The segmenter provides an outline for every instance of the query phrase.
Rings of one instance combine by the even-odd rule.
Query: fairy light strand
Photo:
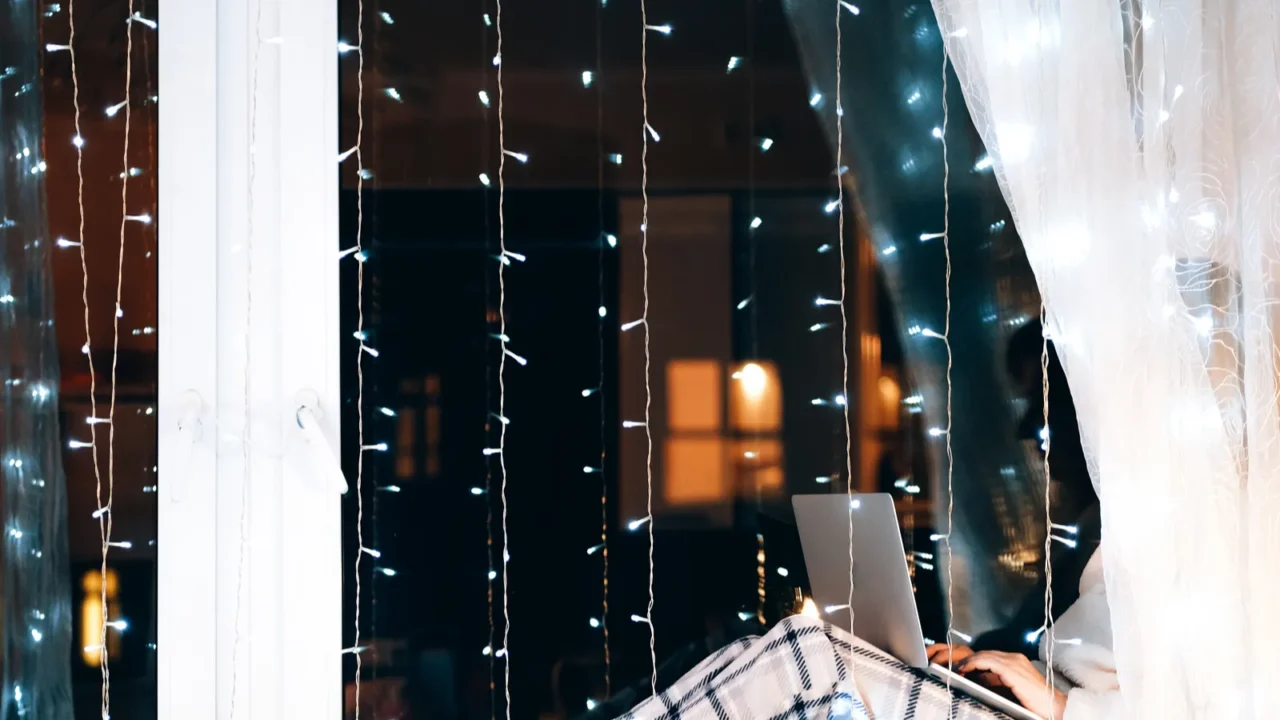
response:
[[[259,2],[251,34],[253,47],[249,102],[247,164],[248,168],[245,253],[246,259],[244,353],[244,380],[241,449],[244,466],[240,501],[239,536],[232,658],[232,672],[229,716],[235,720],[240,684],[240,653],[244,640],[242,631],[245,579],[247,573],[250,519],[249,512],[252,465],[251,405],[252,395],[251,374],[253,287],[254,269],[253,256],[256,225],[254,220],[255,206],[254,188],[257,178],[256,145],[258,112],[258,88],[261,44],[262,3]]]
[[[1042,382],[1042,395],[1044,468],[1044,489],[1046,536],[1044,549],[1045,557],[1045,579],[1044,624],[1046,652],[1045,656],[1046,674],[1046,691],[1052,694],[1054,687],[1054,676],[1053,659],[1055,638],[1052,611],[1053,592],[1052,585],[1052,545],[1051,486],[1050,460],[1051,434],[1049,426],[1049,346],[1046,332],[1047,324],[1047,309],[1042,295],[1040,311],[1042,342],[1040,363]],[[1050,720],[1054,720],[1054,703],[1050,702]]]
[[[81,112],[76,51],[75,0],[68,0],[69,39],[67,48],[70,58],[73,92],[73,111],[75,134],[73,141],[76,151],[78,231],[77,244],[82,273],[82,302],[85,336],[84,352],[88,363],[90,388],[89,395],[91,417],[97,417],[96,387],[96,373],[91,346],[92,340],[90,329],[90,307],[88,297],[89,278],[85,248],[85,209],[84,198],[83,143],[80,126]],[[103,713],[108,710],[109,686],[109,671],[107,667],[105,562],[108,537],[105,531],[105,520],[100,513],[97,517],[100,527],[100,538],[103,545],[102,591],[101,600],[103,627],[99,644],[100,671],[102,676],[101,701]],[[97,439],[96,423],[89,423],[90,443],[95,481],[97,507],[103,507],[101,500],[102,477],[96,443]]]
[[[596,96],[597,148],[597,217],[599,235],[597,239],[598,325],[598,380],[596,392],[599,396],[600,439],[600,545],[602,569],[601,604],[600,624],[604,664],[605,698],[612,696],[611,677],[611,659],[609,629],[608,487],[606,470],[607,454],[606,442],[607,398],[603,390],[605,383],[605,333],[606,313],[605,263],[604,160],[603,84],[594,82]],[[595,78],[599,78],[602,72],[602,35],[603,3],[596,5],[596,37]]]
[[[484,654],[488,663],[488,683],[490,719],[495,718],[496,706],[495,658],[492,651],[496,629],[494,610],[494,548],[492,488],[493,476],[491,463],[486,461],[484,493],[486,512],[485,522],[486,540],[486,594],[488,629]],[[479,93],[482,122],[480,153],[483,170],[489,169],[490,155],[490,143],[492,127],[489,110],[490,102],[487,90],[483,89]],[[489,28],[491,24],[488,14],[482,12],[487,6],[487,0],[480,0],[480,8],[486,21],[481,27],[481,71],[487,84],[489,63]],[[489,252],[491,232],[490,209],[490,195],[486,173],[482,172],[480,177],[486,179],[482,192],[483,206],[485,253]],[[493,364],[491,355],[486,351],[485,392],[485,409],[491,407],[493,393],[491,383]],[[487,266],[484,273],[486,308],[492,295],[492,277]],[[484,428],[486,440],[491,436],[491,415],[486,415]]]
[[[641,53],[642,145],[642,180],[641,184],[642,202],[641,246],[643,273],[642,281],[643,297],[642,322],[644,329],[645,384],[645,403],[644,426],[647,446],[646,455],[646,509],[648,540],[648,599],[645,617],[649,632],[649,648],[651,664],[651,689],[653,696],[657,696],[657,672],[656,635],[653,622],[654,596],[654,541],[652,467],[653,446],[650,419],[652,395],[650,377],[651,365],[650,342],[650,327],[648,323],[649,299],[648,234],[649,230],[648,165],[649,136],[652,132],[648,116],[647,75],[647,39],[650,28],[647,19],[647,6],[645,0],[640,1],[642,41]]]
[[[842,365],[842,393],[847,399],[849,381],[847,287],[845,228],[846,217],[844,203],[842,84],[842,5],[838,0],[835,4],[836,60],[836,125],[837,131],[836,154],[836,180],[838,188],[838,238],[840,269],[840,306],[842,330],[841,339]],[[855,611],[853,600],[855,576],[853,538],[854,529],[853,514],[854,507],[853,492],[852,442],[849,404],[847,400],[841,407],[845,436],[845,457],[847,508],[849,540],[848,551],[848,574],[849,586],[847,600],[850,635],[854,634]],[[856,665],[855,656],[851,649],[849,657],[850,671],[856,686]]]
[[[363,554],[363,521],[364,509],[363,478],[365,446],[364,431],[364,375],[363,364],[365,352],[364,309],[364,288],[363,233],[364,209],[363,184],[365,175],[362,151],[364,124],[364,0],[359,0],[357,7],[357,129],[354,150],[357,165],[356,184],[356,196],[357,212],[355,245],[356,249],[357,293],[357,337],[361,339],[356,353],[357,383],[357,442],[360,449],[357,456],[356,491],[357,516],[356,527],[356,550],[353,571],[355,587],[353,647],[358,648],[354,655],[355,664],[354,681],[354,720],[359,720],[361,705],[362,654],[360,649],[362,587],[361,564]]]
[[[944,441],[947,461],[946,473],[947,491],[947,526],[944,541],[947,558],[947,620],[948,670],[953,670],[954,636],[954,576],[952,535],[954,511],[952,427],[953,423],[952,390],[952,378],[953,356],[950,338],[952,302],[951,293],[952,260],[950,249],[949,225],[950,215],[949,179],[950,173],[946,132],[949,121],[949,109],[947,95],[947,77],[948,57],[946,45],[942,42],[941,91],[942,118],[939,136],[943,163],[943,192],[944,212],[942,236],[945,266],[944,292],[945,296],[943,342],[946,355],[945,381],[946,385],[946,424]],[[951,675],[947,674],[946,683],[949,700],[952,693]]]
[[[117,263],[117,280],[113,321],[113,343],[111,369],[108,439],[107,484],[107,502],[103,505],[100,482],[97,491],[98,508],[105,507],[108,511],[99,516],[100,535],[102,540],[100,597],[102,621],[99,658],[103,684],[101,709],[103,718],[110,716],[110,672],[107,645],[108,614],[107,591],[107,565],[113,525],[114,469],[115,410],[117,394],[117,377],[119,353],[119,324],[123,285],[123,272],[126,228],[129,217],[128,211],[129,147],[131,120],[131,103],[133,22],[126,22],[125,88],[124,107],[124,129],[122,159],[123,173],[121,195],[121,219],[119,229],[119,245]],[[128,12],[130,19],[134,14],[134,0],[129,0]]]
[[[501,496],[503,623],[503,638],[501,650],[503,654],[504,696],[504,711],[507,720],[511,719],[511,704],[510,661],[508,650],[510,628],[508,567],[509,563],[508,542],[509,544],[507,491],[508,479],[505,458],[507,423],[500,423],[499,434],[499,457]],[[505,141],[503,67],[501,60],[503,48],[503,29],[502,25],[503,9],[501,0],[496,0],[495,24],[497,41],[496,54],[498,106],[499,158],[498,182],[499,188],[498,216],[499,220],[499,245],[500,257],[506,257],[505,234],[505,168],[507,153]],[[498,265],[499,291],[499,336],[502,352],[499,362],[499,415],[505,417],[505,375],[506,361],[509,354],[506,328],[507,320],[505,310],[505,270],[508,264],[501,261]]]
[[[746,73],[748,109],[748,139],[747,150],[748,172],[748,216],[756,219],[756,156],[757,146],[755,141],[756,115],[754,36],[755,29],[754,0],[744,0],[747,19],[747,57],[748,67]],[[757,599],[756,620],[762,627],[766,622],[767,589],[766,574],[767,557],[764,535],[760,527],[755,534],[756,588]],[[757,262],[757,240],[754,232],[748,232],[749,298],[755,298],[758,291]],[[752,343],[751,355],[753,360],[759,358],[759,303],[748,303]],[[756,523],[763,514],[762,483],[761,473],[757,467],[753,475],[757,517]],[[730,59],[728,66],[730,72],[741,64],[741,60],[735,57]]]

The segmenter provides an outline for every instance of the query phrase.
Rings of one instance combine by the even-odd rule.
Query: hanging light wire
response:
[[[649,30],[646,1],[640,0],[642,41],[641,56],[641,90],[643,125],[641,129],[642,139],[642,213],[641,236],[643,303],[642,321],[644,328],[645,382],[645,406],[644,427],[647,445],[646,458],[646,511],[648,538],[648,599],[645,617],[649,632],[649,648],[651,664],[651,688],[653,695],[657,696],[657,675],[656,634],[653,622],[654,596],[654,538],[652,464],[653,446],[650,417],[652,396],[650,377],[651,365],[650,342],[650,328],[648,323],[649,299],[648,235],[649,231],[648,164],[649,137],[653,132],[649,123],[647,87],[648,70],[647,65],[647,40]]]
[[[954,459],[952,444],[953,411],[952,400],[952,378],[953,356],[950,340],[952,303],[951,290],[952,262],[950,247],[949,225],[950,215],[949,179],[950,173],[946,132],[949,121],[949,109],[947,97],[947,77],[948,57],[945,39],[942,45],[941,89],[942,121],[939,134],[943,165],[943,185],[944,219],[942,237],[945,260],[945,274],[944,287],[945,297],[943,341],[947,359],[945,379],[946,387],[946,424],[944,436],[946,458],[947,510],[947,524],[944,541],[947,558],[947,620],[948,670],[952,670],[955,632],[954,625],[954,571],[952,537],[954,509],[953,474]],[[952,692],[950,673],[946,684],[949,700]]]
[[[244,640],[242,631],[245,582],[247,572],[250,525],[249,511],[252,470],[252,437],[251,433],[252,369],[251,361],[254,264],[253,263],[255,232],[255,187],[257,176],[256,145],[258,113],[258,96],[262,14],[262,3],[258,3],[250,35],[254,49],[251,58],[251,84],[249,97],[248,140],[247,223],[245,247],[246,265],[246,287],[244,357],[243,424],[241,442],[244,467],[241,489],[239,527],[239,537],[232,659],[231,693],[229,714],[232,720],[236,718],[239,705],[240,673],[240,652]]]
[[[844,190],[842,87],[842,4],[839,0],[835,3],[836,61],[836,120],[837,132],[836,155],[836,176],[839,208],[838,237],[840,267],[840,292],[842,369],[842,395],[847,398],[849,381],[847,287]],[[855,574],[854,567],[853,535],[854,531],[853,512],[854,508],[853,489],[852,445],[849,402],[845,402],[841,407],[845,434],[845,458],[847,506],[849,541],[848,553],[849,569],[849,587],[847,601],[850,635],[854,634],[855,613],[853,599]],[[851,676],[856,686],[856,662],[851,649],[849,660]]]
[[[603,391],[605,383],[605,325],[606,321],[605,254],[606,244],[604,178],[605,159],[603,105],[603,83],[595,81],[597,138],[597,267],[598,299],[598,381],[595,394],[599,396],[598,408],[600,424],[599,444],[600,454],[600,548],[602,568],[601,573],[601,609],[600,624],[604,665],[605,697],[611,697],[611,658],[609,628],[608,488],[606,434],[607,395]],[[595,79],[602,75],[602,21],[605,4],[596,2]]]
[[[363,185],[365,177],[362,149],[364,126],[364,21],[365,9],[364,0],[359,0],[357,7],[357,129],[354,150],[357,165],[356,182],[357,191],[356,198],[357,212],[355,245],[357,258],[357,336],[360,340],[356,351],[357,385],[357,443],[360,449],[357,455],[356,494],[357,515],[356,526],[356,548],[353,573],[355,588],[354,617],[354,638],[353,643],[355,664],[354,681],[354,718],[359,720],[361,708],[362,675],[361,628],[362,585],[361,562],[365,553],[363,538],[364,506],[363,481],[365,446],[364,417],[364,357],[366,353],[364,322],[364,283],[365,263],[362,259],[364,211]]]
[[[493,649],[496,631],[494,581],[497,576],[494,566],[494,510],[492,500],[493,476],[491,464],[486,461],[484,492],[486,512],[485,522],[486,540],[486,592],[488,631],[484,653],[488,664],[488,682],[490,715],[491,719],[495,717],[497,707],[495,669],[496,658]],[[483,89],[478,92],[481,100],[479,111],[482,116],[482,128],[480,146],[482,169],[481,177],[486,178],[490,160],[492,123],[490,113],[490,102],[487,90]],[[489,29],[493,23],[488,13],[483,12],[487,7],[488,0],[479,0],[484,22],[480,27],[481,39],[481,72],[487,83],[489,69],[492,65],[489,52]],[[491,233],[489,184],[486,180],[482,191],[485,253],[489,252]],[[493,393],[491,381],[494,366],[492,356],[486,352],[486,391],[485,406],[486,410],[491,407]],[[487,307],[493,292],[492,279],[487,263],[484,270],[485,302]],[[491,435],[493,413],[486,413],[484,429],[486,442]]]
[[[73,141],[76,151],[78,231],[77,239],[82,275],[82,301],[85,338],[83,349],[88,362],[89,384],[90,418],[97,418],[96,377],[91,342],[90,307],[88,297],[89,278],[85,248],[85,206],[84,199],[83,142],[80,125],[81,111],[76,53],[75,0],[69,0],[68,5],[69,38],[67,47],[70,57],[73,91],[73,107],[75,135]],[[102,629],[99,639],[99,650],[101,681],[101,709],[104,714],[109,712],[109,698],[110,684],[106,642],[107,602],[105,571],[109,536],[106,530],[106,513],[97,513],[102,547],[101,589]],[[102,476],[96,443],[97,439],[96,423],[89,423],[91,449],[96,491],[95,499],[96,507],[101,508]]]
[[[121,196],[121,219],[119,229],[119,246],[117,262],[117,279],[113,320],[113,339],[108,426],[107,499],[103,504],[101,482],[97,487],[97,507],[107,509],[98,517],[102,542],[100,576],[100,595],[102,626],[100,634],[99,651],[102,686],[101,710],[104,719],[110,716],[110,672],[107,642],[108,623],[107,566],[113,526],[114,468],[115,410],[117,394],[117,377],[119,353],[119,322],[123,288],[125,236],[129,219],[128,206],[129,145],[131,122],[131,104],[133,23],[129,21],[126,25],[125,91],[124,106],[124,131],[122,156],[123,174]],[[129,18],[134,15],[134,0],[129,0],[128,8]]]
[[[510,630],[509,595],[509,549],[507,488],[508,482],[505,454],[507,423],[500,423],[499,462],[501,477],[502,573],[504,627],[502,644],[504,681],[505,715],[507,720],[511,719],[511,704],[510,659],[508,648]],[[498,216],[499,220],[499,245],[500,257],[506,257],[507,253],[505,242],[505,167],[507,154],[505,140],[503,66],[501,61],[503,49],[503,8],[501,0],[496,0],[496,12],[495,23],[497,40],[496,57],[499,61],[497,67],[499,154],[499,170],[498,174],[499,194]],[[510,352],[507,347],[505,299],[506,295],[505,274],[507,263],[501,261],[498,265],[499,291],[499,335],[502,351],[499,363],[499,417],[505,417],[505,376],[506,360]]]

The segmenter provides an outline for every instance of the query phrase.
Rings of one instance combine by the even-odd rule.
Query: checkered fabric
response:
[[[900,662],[827,623],[807,617],[795,616],[783,620],[765,636],[741,639],[706,659],[663,693],[644,702],[622,717],[628,720],[721,720],[753,718],[776,720],[965,720],[1009,717],[954,692],[948,699],[946,685]]]

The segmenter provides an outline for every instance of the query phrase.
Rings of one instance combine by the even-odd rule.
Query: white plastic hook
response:
[[[296,403],[296,419],[308,456],[315,467],[327,477],[330,485],[344,495],[350,488],[342,472],[341,466],[324,435],[319,422],[323,415],[319,407],[318,397],[314,391],[304,390],[298,393]]]
[[[201,396],[195,390],[187,390],[182,396],[178,405],[179,420],[178,425],[179,446],[177,464],[179,471],[169,479],[171,502],[182,502],[185,493],[187,478],[196,443],[201,439],[203,427],[202,419],[203,403]]]

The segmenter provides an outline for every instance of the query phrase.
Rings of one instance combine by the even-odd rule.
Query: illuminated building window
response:
[[[83,575],[82,584],[84,595],[81,605],[81,656],[84,663],[89,666],[95,667],[101,664],[103,618],[102,607],[103,591],[102,576],[99,570],[90,570]],[[108,614],[108,622],[114,624],[107,632],[106,648],[109,658],[117,658],[120,653],[120,632],[126,628],[115,623],[123,623],[118,598],[118,579],[114,570],[109,568],[106,572],[106,595]]]
[[[401,409],[398,414],[396,434],[396,455],[395,459],[396,477],[402,479],[410,479],[416,475],[417,469],[416,441],[417,435],[417,411],[411,408]]]
[[[781,391],[776,370],[770,362],[745,362],[726,377],[723,365],[717,360],[687,359],[668,362],[666,373],[667,421],[668,435],[663,442],[663,497],[670,506],[704,505],[727,501],[736,496],[753,497],[758,493],[774,494],[784,489],[783,455],[781,439]],[[728,402],[728,423],[724,422],[726,397]]]

